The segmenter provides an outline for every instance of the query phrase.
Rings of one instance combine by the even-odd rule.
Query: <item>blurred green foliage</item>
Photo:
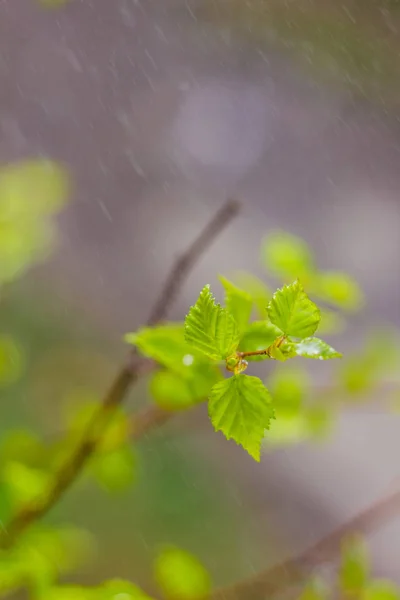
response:
[[[34,264],[44,260],[53,246],[55,239],[55,231],[53,223],[53,218],[63,207],[69,195],[69,179],[64,168],[49,160],[28,160],[1,168],[0,173],[0,284],[10,281]]]
[[[155,561],[155,578],[166,600],[195,600],[199,598],[204,597],[211,591],[211,582],[209,574],[198,560],[186,551],[175,547],[165,547],[160,552]]]

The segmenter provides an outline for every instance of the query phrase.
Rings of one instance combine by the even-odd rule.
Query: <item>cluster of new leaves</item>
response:
[[[400,588],[393,581],[371,577],[370,557],[365,542],[361,537],[353,535],[348,537],[343,540],[339,567],[334,585],[328,585],[321,577],[315,577],[305,586],[299,600],[330,600],[334,597],[333,590],[337,590],[340,597],[356,600],[400,600]]]
[[[226,297],[226,307],[217,304],[208,285],[203,288],[195,305],[191,307],[184,324],[172,324],[143,329],[136,334],[129,334],[126,339],[137,346],[142,353],[163,365],[164,369],[155,376],[151,384],[153,395],[166,407],[174,408],[178,402],[182,408],[207,398],[210,419],[216,431],[222,431],[227,439],[232,439],[243,446],[255,460],[260,461],[261,443],[274,415],[271,394],[259,378],[244,374],[250,360],[277,360],[283,362],[290,358],[301,357],[323,360],[339,357],[339,353],[321,339],[314,336],[320,321],[320,310],[307,296],[302,285],[298,280],[277,290],[268,304],[266,319],[249,323],[253,305],[251,295],[221,277]],[[223,365],[233,375],[224,379],[220,369]]]

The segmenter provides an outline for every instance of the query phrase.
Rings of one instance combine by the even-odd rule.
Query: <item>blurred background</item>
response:
[[[47,437],[63,430],[68,402],[99,399],[127,353],[122,334],[136,329],[144,322],[170,267],[228,196],[241,201],[241,214],[218,238],[193,271],[169,317],[180,321],[206,282],[218,289],[217,275],[247,269],[261,276],[265,271],[260,254],[262,239],[277,228],[304,238],[315,252],[320,269],[346,270],[365,291],[365,308],[348,318],[348,326],[334,341],[344,353],[363,348],[365,332],[373,326],[394,328],[400,326],[400,37],[400,8],[396,0],[347,0],[343,2],[303,0],[73,0],[66,3],[29,0],[3,0],[0,4],[0,163],[45,156],[66,165],[72,184],[69,203],[56,219],[56,246],[45,262],[0,285],[0,330],[18,345],[18,379],[0,385],[2,439],[13,428],[30,428]],[[50,523],[75,523],[96,536],[96,558],[78,577],[90,583],[112,576],[131,578],[151,590],[151,560],[159,543],[177,544],[196,554],[210,571],[215,584],[230,583],[307,546],[383,495],[399,476],[400,416],[385,406],[378,390],[373,398],[344,407],[328,435],[317,441],[304,440],[267,449],[259,466],[238,447],[213,432],[204,405],[176,419],[138,444],[133,479],[123,494],[110,494],[80,480],[48,516]],[[399,581],[400,519],[370,537],[376,572]],[[334,377],[334,367],[317,364],[312,370],[312,381],[319,386],[321,405]],[[144,380],[128,398],[132,410],[149,400]]]

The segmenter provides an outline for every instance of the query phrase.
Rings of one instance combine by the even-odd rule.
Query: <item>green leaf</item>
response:
[[[287,335],[300,338],[306,338],[314,334],[320,322],[320,312],[318,308],[308,297],[304,291],[303,287],[299,281],[295,281],[294,283],[284,286],[276,291],[268,306],[268,315],[270,321]]]
[[[341,555],[341,563],[338,576],[341,590],[347,594],[356,594],[362,591],[368,580],[369,574],[369,565],[367,549],[363,540],[359,536],[346,539],[343,545]]]
[[[319,273],[313,282],[310,282],[310,286],[319,298],[331,304],[350,311],[362,308],[364,300],[362,291],[356,281],[346,273],[329,271]]]
[[[263,319],[267,317],[267,312],[266,307],[272,297],[272,293],[268,286],[261,279],[246,271],[240,271],[235,274],[234,279],[241,288],[246,290],[246,292],[250,294],[259,314],[259,317]]]
[[[227,311],[233,316],[240,332],[243,332],[248,324],[253,306],[253,301],[250,294],[236,286],[224,277],[220,276],[219,278],[225,290],[225,303]]]
[[[95,455],[92,460],[90,465],[92,474],[101,487],[107,491],[116,492],[124,490],[132,484],[136,475],[136,459],[131,447],[127,446],[108,452],[101,452]]]
[[[24,505],[40,497],[46,492],[50,476],[47,472],[39,469],[34,469],[16,461],[9,461],[5,466],[3,470],[3,480],[9,487],[13,505],[17,507]]]
[[[157,404],[162,408],[166,410],[184,410],[198,403],[203,401],[207,398],[212,387],[222,377],[219,370],[209,365],[202,365],[193,370],[193,378],[184,378],[180,375],[172,371],[164,370],[160,370],[153,375],[150,381],[150,391]]]
[[[147,356],[162,365],[180,374],[185,377],[192,377],[191,369],[194,365],[206,363],[204,356],[194,348],[188,344],[185,338],[185,332],[184,325],[179,323],[169,323],[155,327],[146,327],[141,329],[137,332],[128,334],[124,337],[126,341],[136,346],[143,355]]]
[[[227,358],[236,351],[239,340],[239,331],[233,316],[225,309],[216,303],[208,285],[206,285],[201,292],[196,304],[192,306],[185,320],[185,335],[186,341],[199,351],[214,360],[221,360]]]
[[[5,462],[10,460],[16,462],[22,463],[29,467],[40,468],[48,465],[48,454],[49,450],[39,438],[30,431],[26,430],[18,430],[14,429],[2,437],[0,448],[0,464],[5,464]]]
[[[105,582],[99,589],[99,593],[96,594],[96,600],[153,600],[147,595],[141,589],[132,583],[124,580],[115,579]]]
[[[227,439],[233,439],[245,449],[256,461],[260,461],[260,449],[265,430],[269,428],[270,421],[274,416],[270,394],[259,378],[245,375],[235,375],[218,383],[212,388],[209,401],[209,415],[216,431],[222,431]]]
[[[295,343],[288,341],[283,340],[283,343],[275,344],[270,348],[270,357],[283,362],[287,360],[296,356],[295,349]]]
[[[400,594],[398,586],[393,582],[388,580],[380,579],[376,579],[367,583],[361,595],[361,600],[400,600]]]
[[[211,589],[211,582],[209,574],[200,562],[193,556],[187,552],[172,546],[163,549],[157,556],[154,567],[156,581],[167,600],[196,600],[202,597],[207,597]]]
[[[240,341],[239,345],[240,351],[244,352],[265,349],[272,345],[276,339],[282,335],[282,331],[272,324],[266,321],[254,321],[246,329]],[[270,358],[266,355],[260,356],[250,356],[245,360],[254,361],[258,361]]]
[[[294,349],[297,356],[314,359],[325,360],[336,358],[340,358],[343,356],[338,352],[321,339],[313,337],[309,337],[304,339],[298,343],[294,344]]]
[[[151,378],[149,388],[151,394],[158,406],[166,410],[185,410],[194,405],[196,401],[191,392],[187,381],[176,373],[166,370],[162,370],[155,373]]]
[[[262,259],[269,272],[286,280],[294,279],[298,277],[303,276],[314,269],[314,262],[312,253],[309,247],[302,239],[286,232],[278,231],[269,235],[262,244]]]

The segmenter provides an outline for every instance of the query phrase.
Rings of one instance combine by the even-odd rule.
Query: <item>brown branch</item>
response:
[[[10,547],[27,527],[47,513],[59,500],[79,475],[97,447],[98,442],[105,430],[115,409],[122,403],[131,387],[138,379],[146,367],[146,362],[134,350],[127,361],[114,380],[79,442],[69,457],[56,473],[50,487],[45,494],[20,509],[11,521],[0,533],[0,547]],[[239,207],[237,201],[229,200],[220,209],[188,249],[175,263],[150,314],[147,325],[152,325],[164,319],[189,273],[202,254],[237,214]],[[157,414],[157,409],[153,408],[142,415],[136,422],[134,434],[137,437],[144,434],[149,428],[162,421],[161,412]]]
[[[398,489],[378,501],[373,505],[356,516],[327,536],[296,556],[229,587],[222,588],[213,592],[206,600],[269,600],[272,596],[301,582],[316,568],[322,564],[335,561],[340,553],[343,538],[350,534],[356,533],[366,535],[400,512],[400,490]]]

